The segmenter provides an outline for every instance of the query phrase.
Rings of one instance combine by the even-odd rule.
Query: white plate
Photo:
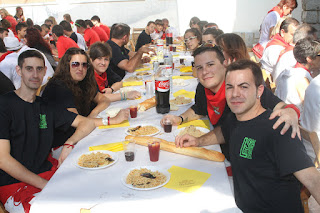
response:
[[[206,128],[200,127],[196,127],[196,129],[201,131],[205,133],[211,132],[210,131],[210,130]],[[178,136],[181,131],[182,131],[187,127],[183,127],[183,128],[178,129],[174,131],[174,135],[177,136]]]
[[[121,182],[127,187],[131,189],[145,191],[156,189],[161,187],[165,185],[169,182],[171,175],[168,171],[157,167],[151,166],[139,166],[130,169],[125,172],[121,178]],[[135,169],[141,169],[144,168],[148,169],[152,171],[156,171],[160,172],[166,176],[167,180],[162,184],[158,186],[150,188],[137,188],[131,185],[126,183],[126,179],[130,172]]]
[[[185,97],[185,99],[187,99],[191,100],[191,102],[184,104],[173,104],[179,107],[181,106],[185,106],[189,105],[193,103],[192,99]],[[170,101],[173,100],[172,98]],[[175,99],[175,98],[174,97],[174,99]]]
[[[141,78],[142,77],[148,77],[152,76],[152,72],[151,74],[150,70],[145,70],[147,71],[139,71],[133,74],[136,76]],[[139,75],[139,73],[144,73],[145,72],[149,73],[144,75]]]
[[[138,135],[141,136],[153,136],[159,133],[161,128],[158,126],[150,124],[142,124],[134,126],[133,126],[126,129],[125,132],[128,136],[129,135],[136,136],[131,134],[128,132],[129,129],[134,128],[138,126],[152,126],[157,128],[158,130],[158,131],[152,134],[146,135]]]
[[[173,86],[178,87],[185,87],[189,85],[191,83],[187,81],[182,79],[177,79],[173,79]],[[178,80],[179,80],[178,82],[177,80]],[[181,82],[180,80],[182,80]]]
[[[106,168],[111,166],[117,162],[118,160],[118,155],[117,153],[105,150],[98,150],[94,151],[90,151],[86,153],[81,154],[77,159],[75,163],[79,168],[90,170],[96,170]],[[84,154],[89,154],[93,152],[95,153],[99,152],[107,154],[109,154],[114,161],[113,162],[109,164],[104,166],[98,167],[93,168],[83,167],[79,165],[78,166],[78,161],[80,157]]]

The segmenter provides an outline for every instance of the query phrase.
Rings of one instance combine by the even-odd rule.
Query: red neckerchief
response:
[[[281,34],[276,34],[270,42],[269,41],[266,47],[267,49],[270,46],[275,45],[279,45],[284,47],[285,48],[286,48],[290,45],[283,39],[284,38],[279,35]]]
[[[0,58],[0,62],[4,60],[6,56],[14,52],[12,51],[7,51],[7,52],[3,54]]]
[[[25,211],[25,212],[29,213],[31,207],[29,202],[34,198],[34,194],[39,192],[42,190],[30,185],[23,182],[18,182],[20,183],[16,183],[8,185],[1,186],[0,189],[1,193],[0,194],[0,201],[4,204],[7,200],[8,198],[12,196],[14,200],[14,202],[18,202],[22,204]],[[58,161],[52,157],[51,153],[47,159],[47,160],[53,164],[52,168],[48,171],[38,174],[41,177],[47,180],[49,180],[57,170]]]
[[[281,51],[277,61],[279,61],[282,56],[283,55],[288,52],[293,50],[294,48],[294,46],[290,45],[288,46],[283,50]]]
[[[165,40],[166,38],[166,33],[164,31],[161,37],[162,40]]]
[[[277,6],[273,7],[270,11],[267,12],[269,13],[274,11],[278,13],[280,16],[281,17],[285,16],[284,15],[283,12],[281,12],[279,7]]]
[[[218,92],[215,94],[210,90],[206,88],[205,87],[205,92],[207,100],[207,106],[208,114],[211,124],[213,125],[217,124],[217,123],[222,115],[226,105],[225,90],[225,82],[223,82]]]
[[[96,81],[98,85],[100,93],[101,92],[106,88],[107,84],[108,86],[107,74],[106,72],[102,73],[102,75],[97,74],[99,73],[94,72]]]
[[[302,64],[298,62],[297,62],[294,68],[302,68],[309,72],[310,75],[312,73]]]

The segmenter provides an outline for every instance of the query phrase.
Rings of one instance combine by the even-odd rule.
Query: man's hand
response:
[[[61,153],[58,160],[58,169],[60,166],[67,157],[71,152],[73,148],[72,146],[68,145],[64,146],[63,147]]]
[[[127,99],[133,100],[138,98],[141,97],[141,93],[138,91],[131,91],[127,92]]]
[[[182,136],[177,136],[175,139],[176,148],[177,147],[195,147],[199,146],[199,144],[198,139],[190,135],[186,134]]]
[[[277,116],[279,116],[278,120],[277,120],[273,126],[273,129],[277,129],[281,123],[285,122],[285,124],[280,133],[282,134],[282,135],[286,133],[286,132],[290,127],[291,125],[292,129],[292,132],[291,137],[293,138],[297,135],[301,140],[300,130],[298,124],[298,116],[296,112],[291,108],[287,108],[283,109],[278,109],[273,111],[269,118],[271,120],[275,118]]]
[[[176,126],[180,124],[181,122],[181,118],[178,116],[167,114],[169,115],[166,115],[162,118],[160,122],[161,126],[164,126],[164,121],[166,120],[170,120],[173,126]]]

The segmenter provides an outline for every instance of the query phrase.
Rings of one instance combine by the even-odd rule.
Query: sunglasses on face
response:
[[[89,64],[86,62],[81,63],[79,62],[71,62],[71,66],[72,68],[76,68],[80,67],[81,64],[83,68],[86,69],[88,68]]]

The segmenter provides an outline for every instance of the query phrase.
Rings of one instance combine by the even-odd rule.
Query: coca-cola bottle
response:
[[[155,84],[156,104],[156,109],[157,113],[159,113],[164,114],[169,112],[170,110],[170,105],[169,101],[170,95],[170,82],[169,77],[166,76],[164,72],[165,72],[165,68],[164,70],[163,67],[159,67],[158,71],[155,77]]]

